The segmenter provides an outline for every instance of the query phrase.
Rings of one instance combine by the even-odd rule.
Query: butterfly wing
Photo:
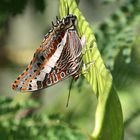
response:
[[[57,35],[57,30],[55,30],[45,37],[45,38],[41,45],[37,50],[34,55],[33,59],[28,67],[17,79],[14,83],[13,85],[13,89],[20,91],[33,91],[51,86],[64,79],[72,75],[73,76],[78,75],[76,74],[80,71],[82,60],[82,46],[76,30],[74,25],[70,26],[67,30],[59,30],[58,34]]]
[[[77,30],[68,30],[67,35],[67,37],[66,41],[65,46],[62,51],[60,58],[57,61],[55,65],[52,69],[51,71],[42,82],[42,84],[40,80],[40,82],[42,86],[41,88],[47,87],[55,84],[69,77],[70,76],[74,76],[74,77],[78,75],[81,71],[82,65],[82,46],[80,40],[76,31]]]
[[[31,62],[25,71],[17,78],[12,87],[14,90],[23,91],[28,91],[37,90],[38,88],[36,83],[38,82],[36,81],[43,81],[46,75],[46,73],[50,73],[51,70],[54,66],[56,62],[59,58],[64,47],[63,42],[65,42],[66,37],[66,33],[65,35],[62,31],[61,36],[57,36],[53,37],[53,41],[51,35],[51,34],[45,38],[40,47],[37,49]]]

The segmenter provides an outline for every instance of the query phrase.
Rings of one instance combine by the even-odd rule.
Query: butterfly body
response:
[[[82,58],[82,45],[76,29],[76,16],[72,15],[69,15],[61,20],[57,19],[56,23],[51,23],[53,24],[52,31],[51,29],[47,35],[46,34],[43,41],[38,49],[37,49],[31,62],[28,66],[26,70],[20,75],[14,83],[12,87],[14,90],[23,91],[33,91],[48,87],[53,85],[65,79],[70,76],[72,76],[75,80],[78,78],[83,63]]]

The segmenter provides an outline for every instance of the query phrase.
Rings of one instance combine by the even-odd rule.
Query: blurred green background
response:
[[[37,47],[39,47],[44,35],[48,32],[51,27],[51,21],[55,21],[55,17],[59,15],[59,0],[21,0],[23,1],[15,0],[1,0],[0,3],[0,78],[1,76],[0,85],[0,138],[3,140],[22,140],[26,139],[49,140],[88,140],[87,134],[92,132],[94,125],[94,119],[97,102],[97,100],[90,86],[82,76],[74,83],[71,92],[71,96],[68,108],[66,108],[67,97],[69,90],[70,79],[61,82],[49,88],[31,93],[19,93],[11,89],[11,84],[17,77],[27,66],[32,58]],[[140,140],[140,68],[140,6],[140,0],[78,0],[79,8],[90,24],[96,36],[98,46],[107,67],[111,70],[116,88],[121,101],[124,116],[125,140]]]

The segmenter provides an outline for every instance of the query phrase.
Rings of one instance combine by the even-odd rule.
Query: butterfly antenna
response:
[[[69,8],[68,6],[68,11],[67,15],[69,15]]]
[[[53,20],[52,22],[52,26],[54,26]]]
[[[59,20],[58,16],[56,16],[56,21]]]
[[[67,1],[65,8],[67,11],[67,15],[69,15],[69,8],[68,3]]]
[[[66,107],[68,107],[70,96],[72,85],[74,79],[73,77],[70,84],[69,91],[67,101]]]

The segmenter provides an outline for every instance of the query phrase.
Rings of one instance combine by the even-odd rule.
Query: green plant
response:
[[[81,110],[75,112],[68,107],[68,112],[64,116],[60,106],[58,113],[56,110],[56,102],[53,103],[54,109],[52,106],[51,114],[47,112],[49,108],[42,110],[41,105],[38,100],[34,100],[31,96],[26,99],[22,98],[26,95],[21,95],[20,99],[15,99],[18,95],[11,99],[5,96],[0,98],[0,138],[11,140],[20,139],[59,140],[57,139],[66,140],[86,140],[90,137],[93,140],[119,140],[123,139],[123,127],[122,112],[118,95],[119,94],[121,101],[124,115],[125,139],[139,139],[139,127],[137,127],[133,124],[138,124],[139,108],[139,104],[135,102],[140,98],[136,93],[139,94],[140,72],[140,67],[139,63],[140,59],[139,55],[140,53],[139,47],[140,41],[140,32],[139,28],[140,16],[140,0],[102,0],[105,4],[115,3],[119,3],[117,8],[113,11],[112,15],[107,17],[96,26],[88,23],[81,13],[77,6],[76,0],[60,0],[60,16],[63,17],[67,15],[69,8],[69,13],[76,15],[78,19],[78,32],[80,36],[86,35],[86,45],[87,51],[83,58],[88,67],[86,75],[82,76],[83,80],[78,80],[81,90],[77,90],[78,85],[74,84],[72,91],[76,92],[76,96],[83,98],[82,94],[90,90],[89,86],[90,84],[97,98],[96,118],[91,123],[95,123],[94,129],[92,133],[86,135],[86,127],[77,127],[77,124],[82,122],[87,123],[82,118],[88,118],[89,114],[93,114],[94,110],[84,115],[88,106],[92,109],[92,105],[90,106],[90,101],[85,103],[85,107],[77,105]],[[23,12],[27,4],[27,0],[20,3],[16,0],[9,0],[10,1],[2,0],[0,6],[0,44],[2,55],[0,54],[1,60],[10,60],[8,56],[8,52],[4,45],[8,40],[7,36],[8,34],[10,22],[8,19]],[[37,0],[33,0],[34,4],[34,9],[37,10],[42,11],[44,6],[44,0],[39,1],[39,5]],[[8,69],[9,65],[9,61],[2,61],[1,71],[5,71],[3,63]],[[95,40],[92,28],[93,27],[96,38]],[[18,65],[13,61],[15,69]],[[73,120],[78,121],[78,123],[74,125]],[[118,92],[117,94],[114,86],[114,84]],[[84,103],[85,99],[79,101]],[[5,76],[1,81],[5,79],[8,80]],[[6,49],[5,54],[2,49]],[[70,117],[75,113],[75,117]],[[89,97],[86,93],[85,98]],[[86,2],[88,3],[92,2],[90,0]],[[133,102],[129,100],[130,98],[134,101]],[[6,89],[4,93],[8,93]],[[87,84],[85,79],[87,79],[88,83]],[[79,111],[84,110],[82,113]],[[9,89],[6,87],[2,87],[4,88]],[[112,74],[111,77],[110,70]],[[11,69],[15,72],[15,70]]]
[[[123,122],[121,106],[116,92],[114,88],[113,83],[112,77],[110,73],[105,66],[102,59],[98,49],[97,46],[96,42],[92,29],[91,29],[89,24],[85,19],[78,8],[75,0],[67,0],[69,1],[64,0],[60,0],[60,13],[61,17],[62,17],[66,16],[68,12],[68,7],[70,13],[76,15],[78,19],[78,30],[80,35],[85,35],[87,44],[86,45],[86,49],[87,49],[86,53],[84,57],[84,63],[86,64],[90,62],[93,62],[93,64],[89,69],[88,73],[85,77],[91,85],[93,87],[93,91],[96,95],[98,99],[98,103],[96,113],[95,123],[95,127],[93,132],[91,135],[92,139],[96,139],[101,140],[105,139],[105,140],[109,139],[114,140],[121,140],[123,137]]]

